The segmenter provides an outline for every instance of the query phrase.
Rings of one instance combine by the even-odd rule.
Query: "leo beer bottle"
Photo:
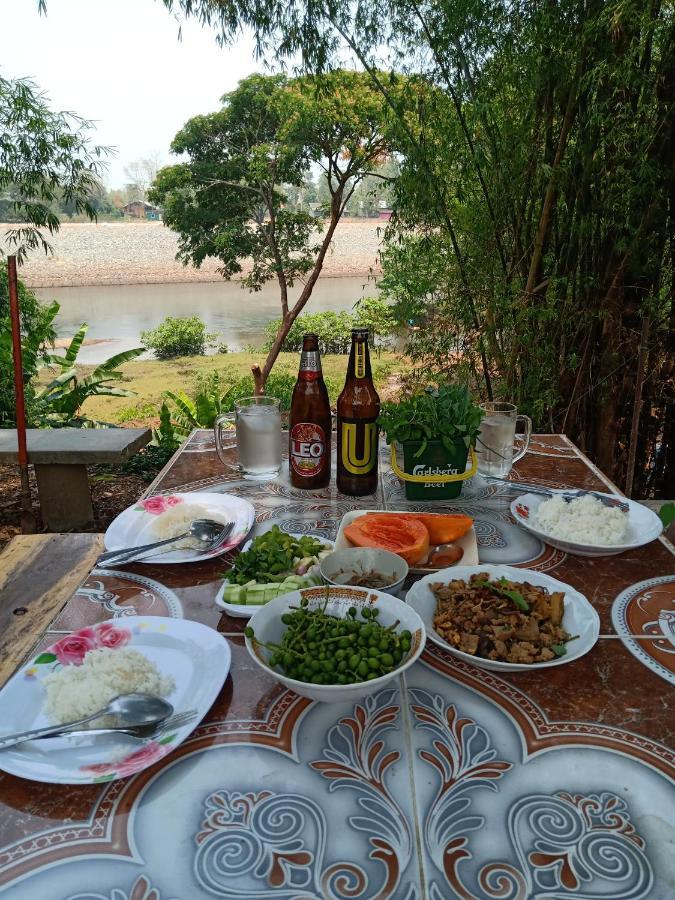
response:
[[[290,478],[293,486],[304,489],[318,489],[326,486],[330,480],[331,466],[331,439],[332,421],[329,399],[322,372],[317,334],[304,334],[298,377],[292,397],[289,427],[289,458]]]
[[[368,346],[368,329],[354,329],[352,333],[352,343],[345,385],[337,403],[338,425],[337,485],[340,492],[353,496],[372,494],[376,491],[378,482],[378,427],[376,423],[380,409],[380,399],[373,385]]]

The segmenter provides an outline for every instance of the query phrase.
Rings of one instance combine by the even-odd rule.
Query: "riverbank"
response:
[[[250,375],[252,365],[264,361],[265,353],[240,352],[199,357],[188,357],[165,361],[149,360],[132,361],[121,367],[124,378],[118,385],[136,393],[131,397],[92,397],[86,401],[82,411],[88,417],[117,425],[138,426],[157,426],[158,412],[165,391],[183,391],[191,396],[199,378],[218,372],[222,392],[242,378]],[[409,370],[410,362],[396,353],[384,353],[372,355],[372,366],[375,385],[383,400],[391,397],[397,391],[401,374]],[[344,383],[348,357],[343,355],[327,355],[322,358],[324,375],[333,404]],[[297,376],[299,355],[295,353],[281,353],[272,371],[276,375],[286,375],[293,379]],[[49,373],[44,369],[40,377],[41,383],[49,379]]]
[[[179,245],[177,235],[161,223],[124,221],[78,224],[64,223],[56,236],[45,235],[55,251],[53,255],[46,255],[41,251],[32,252],[21,271],[22,278],[29,287],[58,287],[88,285],[118,285],[205,282],[223,282],[217,271],[218,261],[208,259],[200,269],[184,266],[174,258]],[[323,268],[321,277],[367,276],[371,273],[379,273],[378,253],[385,222],[378,220],[347,219],[338,226]],[[10,226],[0,224],[0,233]]]

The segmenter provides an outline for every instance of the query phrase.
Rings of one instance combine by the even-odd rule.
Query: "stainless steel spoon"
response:
[[[230,522],[225,524],[207,519],[196,519],[191,523],[188,531],[175,537],[134,547],[129,547],[104,553],[99,556],[96,562],[96,567],[104,567],[114,562],[128,562],[138,560],[157,548],[182,540],[188,537],[194,537],[206,545],[203,549],[208,550],[217,545],[224,540],[232,529],[234,524]]]
[[[0,750],[32,739],[69,731],[104,715],[114,716],[120,727],[157,725],[173,714],[174,709],[171,703],[157,696],[141,693],[121,694],[109,702],[106,707],[88,716],[72,722],[15,733],[0,738]]]

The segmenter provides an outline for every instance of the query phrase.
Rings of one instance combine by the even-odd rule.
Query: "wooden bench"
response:
[[[151,440],[151,429],[143,428],[78,429],[74,428],[57,429],[27,429],[27,445],[29,462],[34,465],[38,488],[43,524],[49,531],[66,531],[89,527],[93,522],[93,510],[87,472],[87,465],[124,462]],[[0,429],[0,464],[18,464],[17,433],[15,429]]]
[[[0,687],[11,676],[69,599],[87,577],[104,547],[102,534],[43,534],[16,536],[0,555]]]

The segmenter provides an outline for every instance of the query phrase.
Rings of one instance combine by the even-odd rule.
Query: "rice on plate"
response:
[[[121,694],[139,692],[165,697],[175,689],[175,683],[172,677],[162,675],[154,663],[136,649],[99,647],[88,651],[80,665],[67,665],[45,678],[43,684],[46,691],[45,712],[48,718],[56,724],[75,721],[88,716],[103,708],[114,698]],[[113,717],[107,716],[96,720],[95,727],[106,727],[113,724]]]
[[[588,495],[573,499],[567,503],[561,496],[555,496],[542,502],[532,516],[532,524],[548,535],[565,540],[589,545],[606,546],[621,544],[627,533],[629,521],[628,515],[618,508],[607,506],[595,497]]]
[[[227,524],[227,518],[218,511],[208,509],[200,504],[182,502],[175,505],[170,505],[165,511],[160,513],[153,522],[150,529],[153,538],[159,541],[172,538],[188,532],[192,522],[197,519],[208,519]],[[192,549],[200,549],[204,544],[195,537],[188,537],[176,543],[175,548]]]

